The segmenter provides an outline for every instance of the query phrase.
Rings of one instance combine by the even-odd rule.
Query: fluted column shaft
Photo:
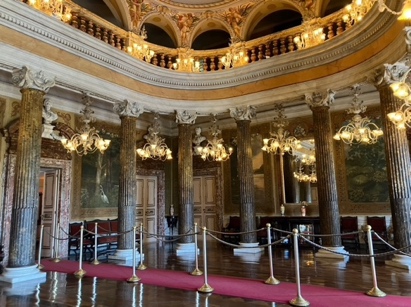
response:
[[[118,215],[120,233],[126,233],[119,237],[118,248],[121,249],[132,249],[134,242],[133,232],[129,231],[135,226],[136,214],[136,128],[137,118],[130,116],[123,116],[121,119],[121,130],[122,140],[120,148],[120,161],[121,169],[120,173],[119,192]]]
[[[186,234],[193,230],[194,226],[194,196],[193,173],[192,143],[192,125],[183,123],[178,125],[179,130],[178,153],[178,159],[179,193],[180,206],[179,207],[179,234]],[[194,240],[193,236],[183,236],[180,241],[182,243],[193,243]]]
[[[333,153],[333,143],[329,106],[321,106],[311,106],[313,115],[314,129],[314,134],[316,153],[317,183],[321,234],[340,234],[340,220],[336,179],[334,158]],[[340,236],[323,237],[323,246],[341,246],[341,240]]]
[[[39,184],[38,175],[40,171],[41,144],[42,126],[42,110],[45,92],[35,89],[23,88],[21,91],[22,95],[17,150],[12,215],[11,222],[9,259],[8,266],[12,268],[34,265],[35,261],[36,235],[38,211],[39,209]]]
[[[248,232],[256,229],[255,206],[254,183],[253,175],[252,156],[250,125],[251,121],[249,120],[237,120],[237,142],[238,172],[240,187],[240,207],[241,229],[242,232]],[[241,235],[241,242],[246,243],[252,243],[257,242],[256,232],[246,233]]]
[[[411,189],[411,170],[409,144],[407,139],[406,130],[398,130],[395,125],[388,120],[387,114],[398,110],[403,102],[394,96],[388,85],[384,84],[378,87],[380,95],[381,107],[381,111],[384,128],[385,150],[387,165],[387,173],[389,185],[389,190],[393,229],[394,231],[394,244],[397,248],[411,245],[410,229]]]

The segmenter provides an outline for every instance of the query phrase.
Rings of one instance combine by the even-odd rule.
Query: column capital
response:
[[[118,114],[120,118],[128,116],[129,117],[138,117],[144,112],[144,108],[136,102],[131,102],[127,100],[122,101],[124,102],[119,102],[114,104],[113,110]]]
[[[311,109],[312,108],[324,106],[329,107],[334,101],[336,92],[330,89],[328,89],[324,92],[306,93],[305,96],[305,100]]]
[[[374,78],[374,83],[376,87],[381,87],[388,86],[394,82],[404,81],[410,71],[411,68],[409,64],[409,59],[405,59],[405,60],[397,62],[393,64],[384,64],[382,68],[378,69],[375,73]]]
[[[20,69],[14,69],[12,72],[12,82],[14,85],[23,89],[35,89],[47,93],[50,88],[55,85],[55,78],[50,79],[44,75],[43,71],[39,71],[35,72],[31,70],[25,66]]]
[[[194,124],[197,117],[197,115],[194,111],[194,113],[191,113],[186,110],[181,111],[177,110],[176,113],[176,123],[181,124]]]
[[[236,121],[243,120],[250,120],[256,116],[256,107],[252,106],[248,106],[244,108],[237,108],[239,107],[234,108],[230,108],[230,116],[234,118]]]

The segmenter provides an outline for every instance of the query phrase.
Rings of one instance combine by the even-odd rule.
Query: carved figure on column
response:
[[[129,102],[128,100],[124,100],[123,102],[116,103],[113,108],[113,109],[120,117],[127,116],[139,117],[144,111],[144,108],[141,106],[136,102]]]
[[[330,106],[334,101],[336,92],[330,89],[327,89],[326,92],[320,93],[322,92],[310,93],[305,94],[305,98],[306,102],[310,107],[321,106]]]
[[[191,113],[186,110],[182,111],[176,111],[176,123],[183,124],[194,124],[197,117],[197,114],[195,113]]]
[[[143,1],[144,0],[132,0],[128,1],[132,28],[134,29],[139,28],[139,26],[141,18],[141,8]]]
[[[12,81],[14,85],[21,88],[25,88],[36,89],[47,93],[50,88],[56,84],[54,78],[50,79],[45,76],[43,71],[38,71],[34,72],[25,66],[20,69],[14,69],[12,73]]]
[[[253,106],[248,106],[244,108],[235,107],[237,108],[230,108],[230,116],[234,118],[236,119],[234,120],[250,120],[256,116],[256,108]]]

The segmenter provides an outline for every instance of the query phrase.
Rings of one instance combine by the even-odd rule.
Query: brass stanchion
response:
[[[280,283],[280,281],[276,279],[273,275],[273,264],[272,255],[271,236],[271,224],[269,223],[266,224],[267,228],[267,241],[269,246],[268,247],[269,260],[270,270],[270,277],[264,282],[267,284],[269,284],[276,285]]]
[[[97,265],[101,263],[98,260],[98,228],[98,224],[99,223],[95,222],[95,226],[94,242],[94,258],[92,264]]]
[[[373,256],[374,254],[373,247],[371,230],[371,226],[367,224],[366,228],[368,241],[368,245],[370,256],[370,262],[373,280],[373,288],[367,292],[365,293],[370,296],[381,297],[385,297],[387,293],[385,293],[378,288],[375,264],[375,260]]]
[[[60,235],[59,237],[60,231],[60,225],[58,222],[57,226],[57,230],[56,234],[54,238],[55,238],[55,243],[54,247],[55,251],[55,259],[54,257],[53,262],[57,262],[56,263],[61,261],[58,254],[59,254],[59,245]]]
[[[298,235],[298,231],[297,229],[293,229],[293,238],[294,242],[293,243],[294,249],[295,271],[296,275],[297,293],[297,297],[289,301],[289,303],[293,306],[310,306],[310,303],[303,298],[301,294],[300,272],[299,269],[299,256]]]
[[[41,263],[42,246],[43,239],[44,225],[45,224],[41,224],[40,236],[39,240],[38,257],[38,266],[37,266],[40,270],[44,268],[44,267]]]
[[[136,226],[134,226],[133,229],[133,266],[132,264],[133,273],[132,277],[130,277],[127,281],[127,282],[132,283],[136,283],[141,280],[140,279],[136,274],[136,241]]]
[[[138,267],[139,270],[143,270],[147,269],[143,262],[143,223],[141,223],[140,226],[140,263]]]
[[[197,290],[200,292],[209,293],[214,291],[214,290],[208,283],[207,264],[207,255],[206,248],[207,250],[206,243],[206,227],[203,227],[203,249],[204,267],[204,285]]]
[[[83,251],[83,237],[84,227],[82,224],[80,227],[80,244],[79,261],[79,270],[74,273],[74,275],[81,278],[82,277],[86,274],[86,271],[82,269],[82,265]]]
[[[191,274],[191,275],[198,276],[203,275],[203,273],[198,267],[198,246],[197,248],[198,243],[197,232],[198,232],[197,223],[194,224],[194,228],[195,236],[194,234],[195,242],[195,263],[196,267],[195,268]]]

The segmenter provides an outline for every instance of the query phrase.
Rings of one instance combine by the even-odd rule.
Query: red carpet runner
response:
[[[260,280],[209,275],[208,278],[208,284],[214,289],[213,293],[217,294],[286,304],[297,296],[297,288],[295,284],[291,283],[282,282],[278,285],[268,285]],[[312,307],[327,307],[331,306],[346,307],[359,306],[382,307],[411,307],[411,297],[388,295],[382,298],[371,297],[361,292],[356,292],[303,284],[301,288],[302,297],[311,303]],[[195,291],[204,284],[204,276],[193,276],[186,272],[153,269],[149,269],[141,271],[137,270],[136,274],[141,280],[139,281],[143,284],[191,291]],[[132,268],[110,264],[103,264],[95,265],[84,263],[82,268],[87,272],[85,277],[96,277],[111,280],[125,281],[132,276]],[[78,270],[78,262],[70,261],[62,261],[58,263],[46,260],[41,263],[44,265],[43,271],[51,271],[72,274]]]

